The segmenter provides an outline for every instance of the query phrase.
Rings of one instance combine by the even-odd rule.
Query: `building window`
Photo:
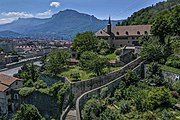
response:
[[[122,47],[122,44],[120,44],[120,47]]]
[[[119,35],[119,32],[117,32],[117,35]]]
[[[147,35],[149,33],[146,31],[144,31],[144,34]]]
[[[128,31],[126,31],[126,35],[129,35]]]
[[[14,99],[16,100],[20,99],[19,98],[18,94],[14,94]]]
[[[128,39],[128,37],[116,37],[116,40],[123,40]]]
[[[135,39],[135,37],[132,37],[132,39]]]
[[[99,32],[102,34],[102,31]]]
[[[140,35],[140,31],[137,31],[137,34]]]
[[[18,85],[18,82],[16,82],[16,85]]]
[[[115,47],[114,43],[112,46]]]
[[[129,40],[128,43],[130,43]]]
[[[7,90],[6,95],[9,95],[9,91],[8,92]]]

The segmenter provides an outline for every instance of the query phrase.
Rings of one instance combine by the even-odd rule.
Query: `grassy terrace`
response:
[[[180,69],[175,68],[164,65],[161,65],[161,69],[164,70],[165,70],[176,73],[180,73]]]
[[[110,54],[102,56],[100,57],[106,58],[112,60],[116,59],[116,58],[119,56],[114,53],[113,53],[111,54]]]
[[[71,77],[71,74],[74,73],[79,73],[80,75],[80,79],[78,80],[85,80],[96,77],[96,74],[92,72],[86,71],[81,69],[81,67],[75,65],[73,66],[68,66],[70,67],[59,75],[62,76],[66,77],[70,80],[72,81],[75,79]],[[108,73],[119,69],[122,67],[111,67],[108,69],[109,68],[104,68],[103,72],[106,73]]]

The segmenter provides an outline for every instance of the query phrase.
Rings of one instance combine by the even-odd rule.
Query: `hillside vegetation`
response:
[[[158,15],[167,10],[170,10],[174,8],[175,6],[180,5],[180,0],[166,0],[168,1],[160,2],[155,5],[149,6],[151,7],[144,8],[132,14],[132,15],[122,22],[122,24],[117,24],[118,26],[121,25],[137,25],[148,24],[152,24],[154,20]]]

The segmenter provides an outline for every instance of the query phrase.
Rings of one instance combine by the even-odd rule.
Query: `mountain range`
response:
[[[62,11],[61,11],[56,14],[55,14],[50,18],[43,19],[35,18],[20,18],[17,20],[7,24],[1,25],[0,26],[0,37],[22,37],[41,38],[68,39],[72,39],[77,33],[81,32],[90,31],[95,32],[102,28],[106,27],[108,21],[106,20],[101,20],[96,18],[95,16],[77,12],[77,11],[69,9],[66,10]],[[121,22],[121,20],[117,21],[112,21],[113,26],[114,25],[118,22]]]

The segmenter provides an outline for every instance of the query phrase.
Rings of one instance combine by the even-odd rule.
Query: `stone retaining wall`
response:
[[[71,82],[70,81],[71,85],[71,90],[74,95],[75,100],[81,95],[86,92],[101,86],[106,84],[119,77],[123,75],[128,69],[132,69],[136,67],[141,61],[141,58],[140,57],[136,59],[122,67],[120,70],[115,71],[108,74],[104,75],[98,77],[83,81],[73,82],[75,83]]]
[[[180,73],[176,73],[168,71],[163,70],[162,72],[164,79],[166,79],[171,80],[175,82],[175,81],[180,80]]]
[[[28,104],[32,104],[36,106],[41,114],[48,120],[50,120],[50,119],[52,116],[56,118],[59,118],[60,117],[60,113],[58,107],[59,109],[56,99],[50,96],[45,94],[38,91],[35,91],[29,95],[25,97],[22,97],[22,103]]]
[[[76,120],[81,120],[81,110],[82,110],[84,105],[87,100],[94,96],[100,96],[100,92],[103,88],[107,87],[109,92],[113,91],[119,86],[119,82],[124,78],[124,75],[123,75],[118,78],[102,86],[89,91],[83,94],[77,99],[76,104]],[[144,71],[143,62],[140,64],[135,68],[132,70],[134,71],[138,74],[136,75],[140,75],[140,76],[144,74]],[[130,65],[132,65],[131,63]]]

